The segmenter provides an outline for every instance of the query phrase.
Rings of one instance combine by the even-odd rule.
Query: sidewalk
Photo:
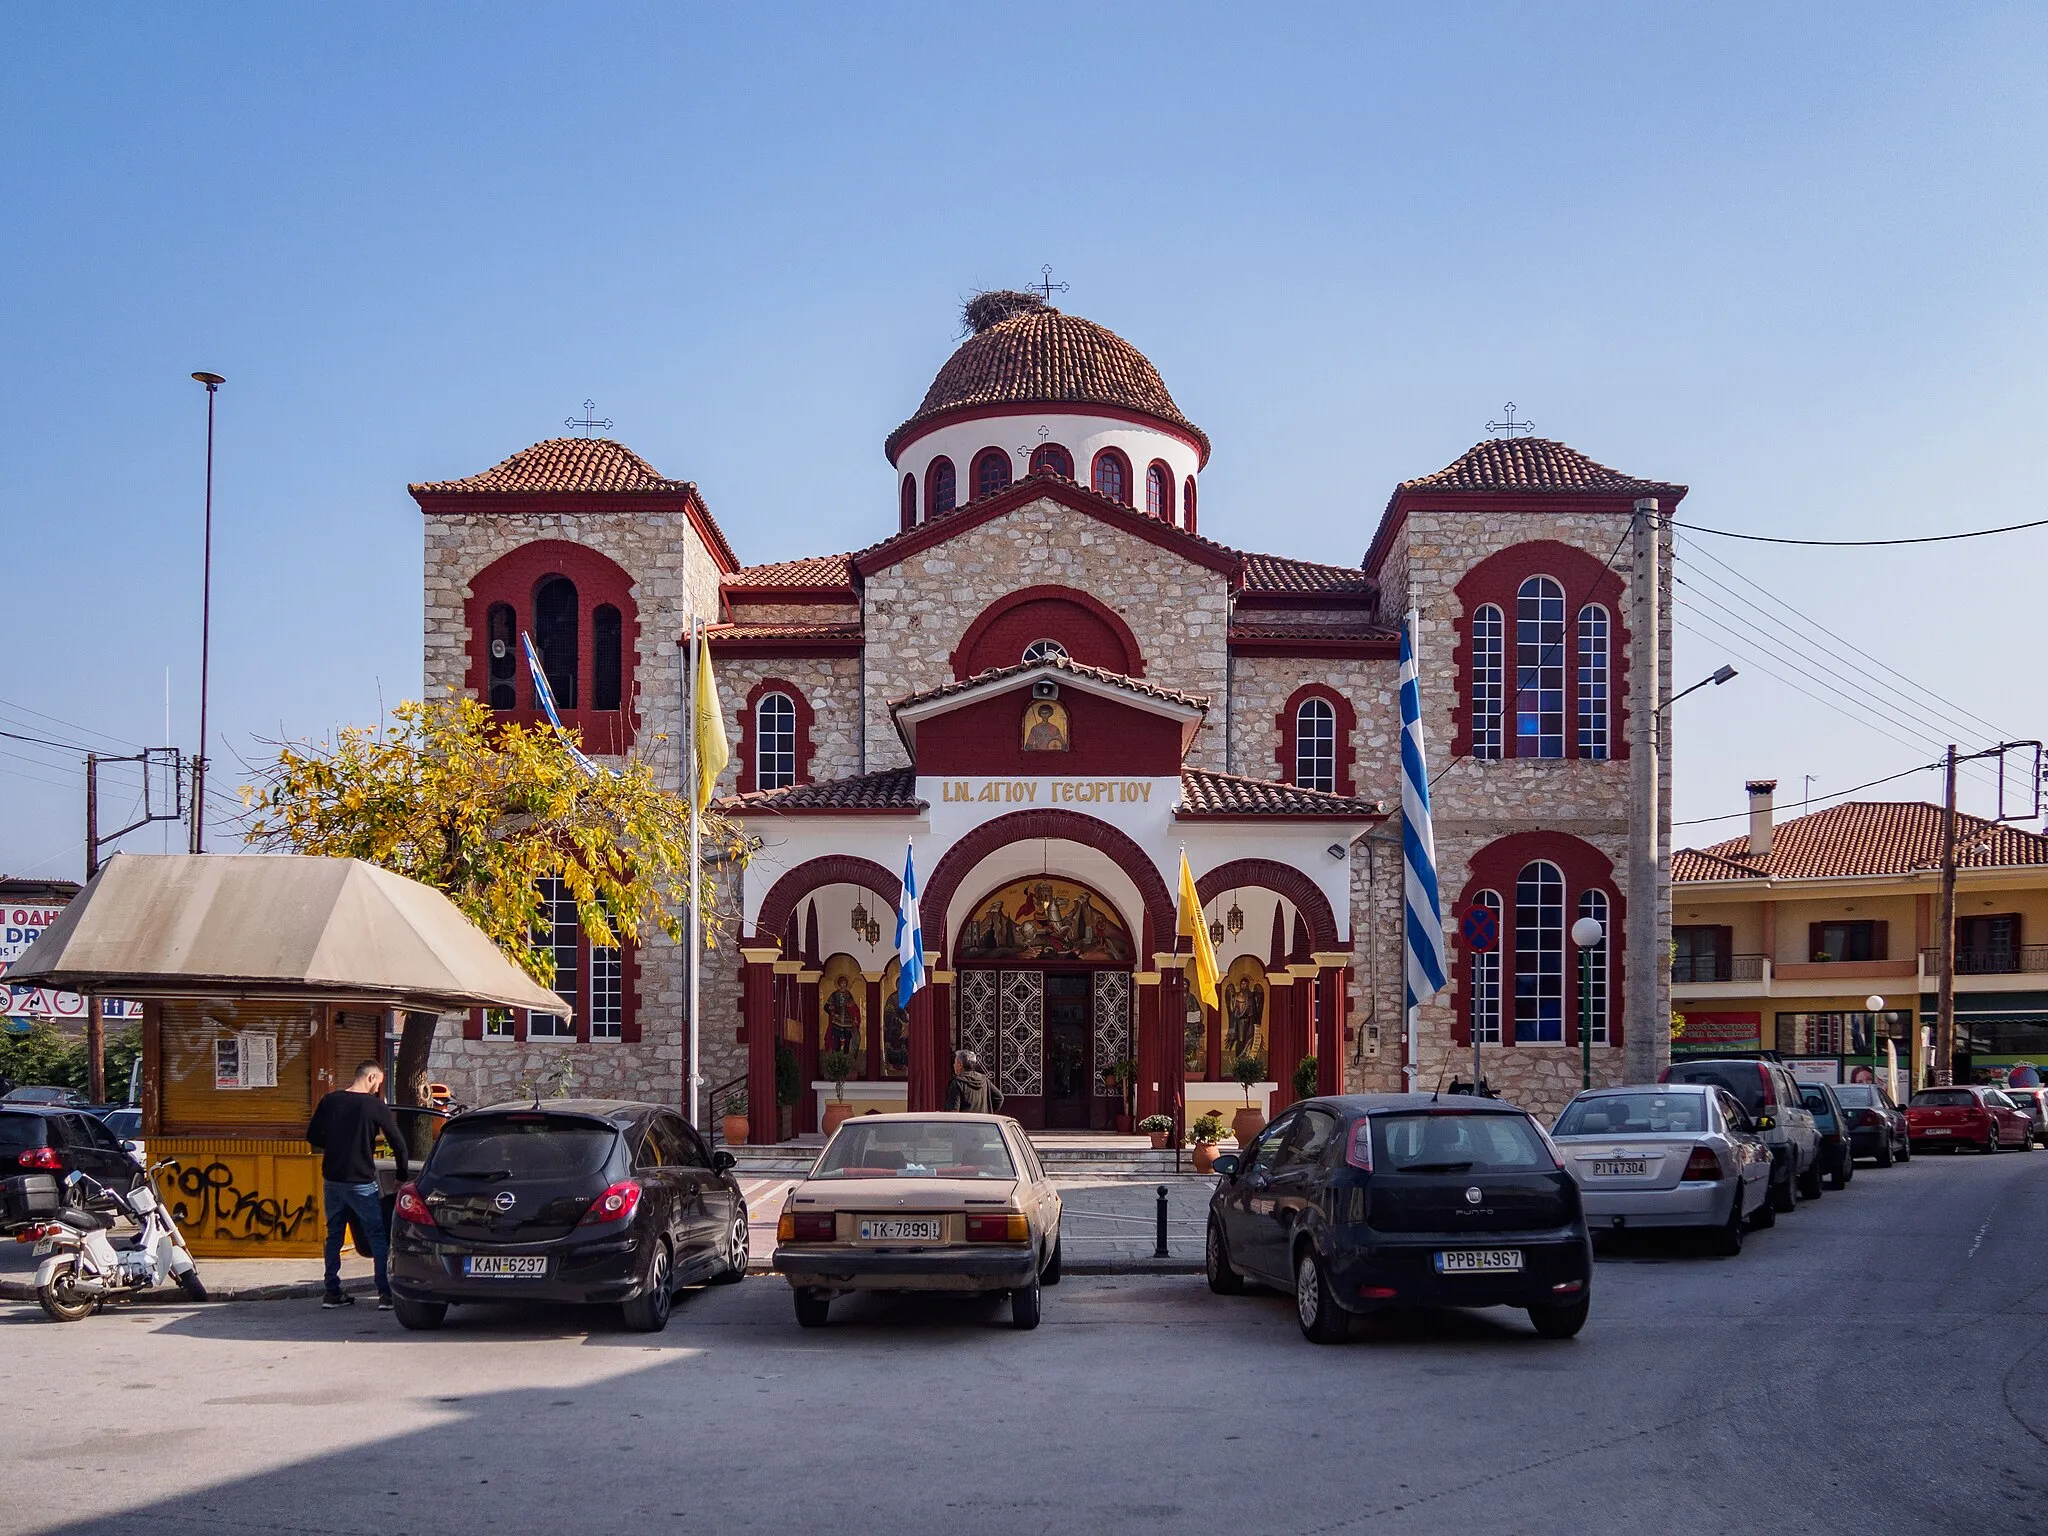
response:
[[[199,1275],[213,1301],[317,1299],[323,1291],[323,1260],[317,1258],[203,1259],[196,1261]],[[0,1238],[0,1301],[35,1301],[33,1245]],[[342,1288],[348,1292],[374,1298],[371,1260],[356,1255],[350,1246],[342,1254]],[[137,1300],[182,1302],[186,1299],[173,1283],[167,1285],[142,1294]],[[123,1225],[116,1238],[132,1235],[132,1228]]]

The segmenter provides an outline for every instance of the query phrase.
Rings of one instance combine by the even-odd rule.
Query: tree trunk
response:
[[[428,1103],[429,1057],[439,1018],[438,1014],[427,1012],[408,1012],[405,1016],[396,1061],[394,1091],[394,1102],[404,1106],[425,1107]]]

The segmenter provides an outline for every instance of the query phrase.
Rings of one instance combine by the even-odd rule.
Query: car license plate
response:
[[[1606,1177],[1640,1177],[1646,1173],[1647,1163],[1645,1159],[1612,1159],[1595,1161],[1592,1166],[1595,1176]]]
[[[858,1225],[858,1240],[872,1242],[936,1242],[942,1240],[943,1230],[942,1222],[935,1219],[921,1220],[861,1220]]]
[[[547,1272],[547,1259],[546,1255],[528,1256],[472,1256],[465,1257],[464,1272],[467,1276],[482,1278],[544,1278]]]
[[[1443,1250],[1436,1254],[1436,1269],[1443,1274],[1458,1273],[1517,1272],[1523,1268],[1523,1255],[1520,1250],[1504,1249]]]
[[[1928,1128],[1925,1132],[1926,1135],[1935,1136],[1952,1134],[1952,1130],[1945,1128]]]

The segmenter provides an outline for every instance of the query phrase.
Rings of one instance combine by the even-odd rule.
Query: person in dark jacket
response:
[[[340,1253],[350,1222],[369,1237],[380,1310],[393,1306],[387,1275],[388,1239],[375,1166],[375,1141],[381,1131],[394,1157],[398,1182],[402,1184],[410,1177],[406,1143],[390,1107],[381,1099],[385,1073],[375,1061],[363,1061],[348,1088],[326,1094],[316,1107],[306,1130],[306,1141],[321,1152],[326,1228],[323,1308],[352,1305],[354,1298],[340,1289]]]
[[[1004,1096],[990,1076],[982,1070],[977,1054],[970,1051],[958,1051],[954,1058],[954,1074],[949,1084],[945,1099],[945,1108],[948,1112],[993,1113],[1000,1111]]]

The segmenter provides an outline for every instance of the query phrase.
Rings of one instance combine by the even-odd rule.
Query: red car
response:
[[[2010,1146],[2024,1150],[2031,1148],[2033,1131],[2032,1119],[1998,1089],[1971,1085],[1925,1089],[1914,1094],[1905,1109],[1912,1150],[1919,1152],[1940,1145],[1970,1144],[1989,1154]]]

